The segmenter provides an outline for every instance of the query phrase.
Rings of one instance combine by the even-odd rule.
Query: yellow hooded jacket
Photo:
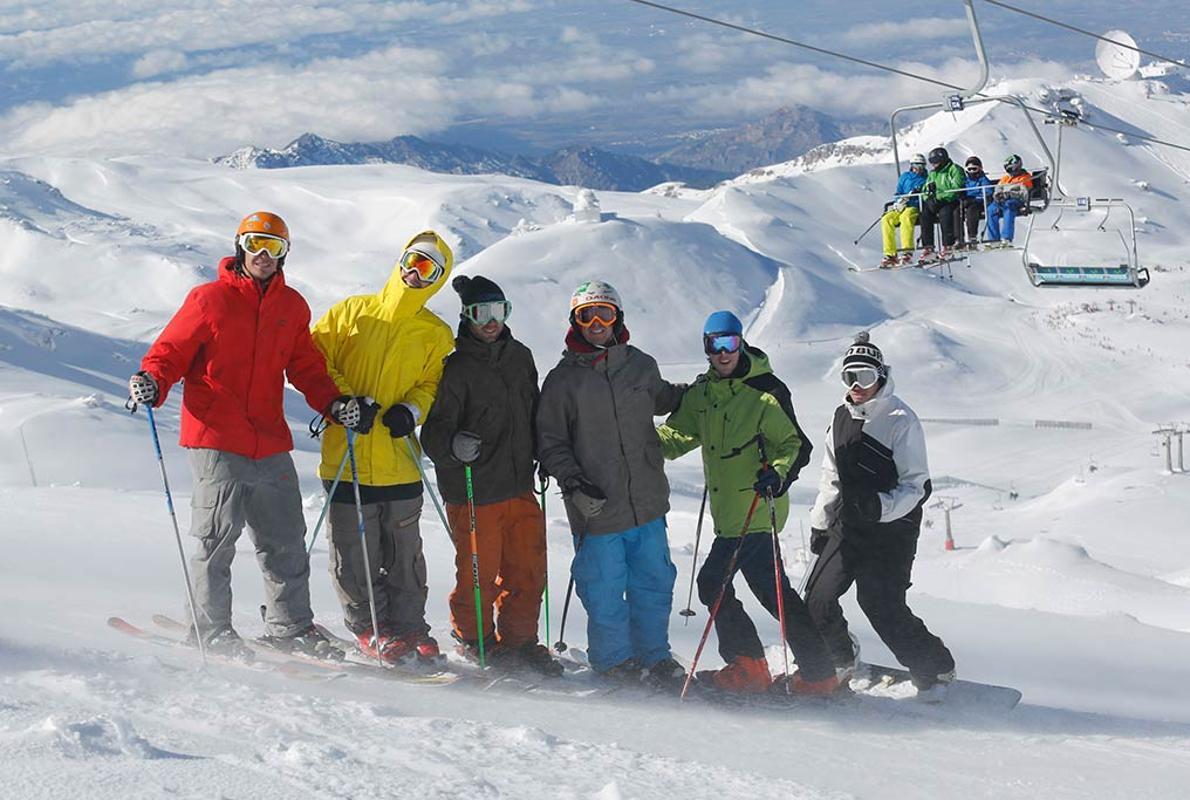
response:
[[[313,341],[326,358],[328,372],[344,394],[370,396],[380,404],[382,414],[392,406],[404,402],[414,407],[418,422],[426,420],[444,369],[444,360],[454,348],[454,333],[444,321],[423,306],[450,280],[454,253],[434,231],[425,231],[409,239],[405,251],[418,241],[432,242],[444,258],[445,272],[430,288],[412,289],[403,282],[398,262],[380,293],[348,297],[331,308],[312,328]],[[356,460],[361,485],[388,486],[420,482],[420,475],[404,440],[393,439],[378,415],[370,433],[356,437]],[[323,434],[319,476],[325,480],[333,480],[346,450],[346,433],[343,427],[333,424]],[[350,464],[342,480],[351,481]]]

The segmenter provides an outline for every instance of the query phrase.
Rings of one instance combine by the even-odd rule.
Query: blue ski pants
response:
[[[588,617],[588,658],[593,668],[600,673],[631,659],[646,669],[671,656],[668,633],[676,571],[669,554],[666,520],[663,516],[648,523],[617,533],[586,536],[579,547],[579,536],[575,536],[576,553],[571,568],[577,592]]]
[[[1006,200],[989,203],[987,210],[987,233],[989,241],[997,241],[1003,239],[1009,242],[1013,241],[1014,235],[1015,219],[1023,205],[1019,200],[1011,198]],[[1001,231],[1001,218],[1003,218],[1003,228]]]

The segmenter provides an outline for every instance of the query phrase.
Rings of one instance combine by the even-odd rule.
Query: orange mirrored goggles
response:
[[[247,254],[255,256],[263,251],[275,259],[280,259],[287,254],[289,247],[288,241],[282,238],[266,234],[256,233],[243,233],[238,239],[238,244]]]
[[[590,303],[574,310],[574,321],[582,328],[589,328],[597,321],[607,328],[613,325],[618,317],[619,311],[614,305],[607,303]]]
[[[410,250],[403,254],[399,262],[401,270],[416,272],[424,282],[432,283],[442,276],[444,269],[440,264],[424,254],[417,251]]]

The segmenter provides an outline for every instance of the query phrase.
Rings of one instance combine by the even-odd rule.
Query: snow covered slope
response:
[[[878,213],[895,180],[886,141],[862,142],[865,154],[775,166],[714,190],[600,194],[603,221],[584,225],[570,218],[578,190],[495,176],[444,176],[393,166],[333,167],[235,173],[194,161],[9,159],[0,164],[0,595],[7,611],[0,623],[0,797],[129,796],[626,798],[631,797],[1180,797],[1190,776],[1190,475],[1167,472],[1153,427],[1186,419],[1190,387],[1190,281],[1184,256],[1190,242],[1190,163],[1184,154],[1080,129],[1065,133],[1062,172],[1069,193],[1122,196],[1138,209],[1141,257],[1154,271],[1145,291],[1039,290],[1029,285],[1015,253],[981,254],[944,281],[931,272],[854,273],[878,259],[876,235],[851,243]],[[910,404],[925,418],[937,498],[949,504],[957,552],[943,551],[943,513],[929,506],[911,595],[918,611],[954,650],[962,676],[1020,686],[1025,704],[1011,715],[880,704],[749,714],[674,705],[513,697],[355,680],[316,685],[221,669],[198,675],[189,654],[156,650],[110,632],[102,621],[115,612],[145,623],[154,611],[178,612],[180,570],[144,419],[122,410],[125,377],[192,285],[210,278],[238,217],[261,206],[282,212],[295,235],[286,275],[319,314],[344,295],[380,287],[403,240],[427,226],[441,230],[458,250],[461,272],[494,277],[513,299],[512,329],[533,348],[542,374],[557,361],[572,287],[586,278],[607,278],[622,290],[634,343],[657,355],[668,378],[688,381],[701,369],[700,322],[712,309],[736,309],[790,386],[805,429],[821,432],[839,398],[838,359],[857,328],[871,328]],[[1184,137],[1190,98],[1156,80],[1121,84],[1079,79],[1060,86],[1024,80],[1000,88],[1032,95],[1066,89],[1084,98],[1087,115],[1167,138]],[[945,144],[957,158],[974,151],[993,164],[1008,150],[1038,162],[1019,112],[1006,107],[930,117],[912,126],[903,153]],[[675,507],[669,521],[681,603],[690,572],[701,478],[696,455],[670,465]],[[445,641],[453,550],[430,510],[424,515],[434,631]],[[288,405],[310,525],[320,510],[315,444],[302,434],[309,412],[295,394]],[[235,569],[237,623],[246,634],[258,631],[259,580],[245,539]],[[188,472],[176,439],[177,394],[159,416],[182,528],[188,523]],[[571,547],[556,493],[548,506],[555,636]],[[796,575],[803,569],[801,530],[817,477],[817,457],[792,492],[797,509],[783,539]],[[317,617],[338,626],[324,543],[314,551],[312,589]],[[890,659],[852,604],[848,611],[871,661]],[[674,615],[675,652],[692,655],[704,612],[687,627]],[[458,300],[445,290],[433,308],[453,321]],[[576,602],[566,634],[580,645],[584,618]],[[776,624],[751,607],[765,642],[776,641]]]

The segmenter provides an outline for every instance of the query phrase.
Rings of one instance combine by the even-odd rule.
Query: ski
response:
[[[247,660],[232,658],[208,652],[207,658],[222,665],[232,666],[258,672],[278,672],[288,677],[300,680],[322,681],[341,677],[335,674],[327,675],[308,671],[298,664],[287,662],[269,662],[255,659]],[[112,616],[107,619],[108,626],[130,637],[159,646],[171,649],[198,652],[183,639],[167,636],[146,630],[118,616]],[[250,649],[254,657],[257,652]]]
[[[374,662],[352,661],[353,654],[345,651],[343,660],[330,660],[279,649],[260,639],[255,639],[250,642],[258,653],[266,652],[271,656],[288,659],[300,664],[313,666],[340,675],[355,673],[426,686],[442,686],[455,682],[458,676],[439,672],[429,673],[416,670],[407,670],[396,667],[382,667]],[[154,623],[166,630],[178,632],[188,632],[188,626],[166,615],[154,614],[152,618]],[[318,627],[341,651],[343,640],[332,636],[328,630]]]

